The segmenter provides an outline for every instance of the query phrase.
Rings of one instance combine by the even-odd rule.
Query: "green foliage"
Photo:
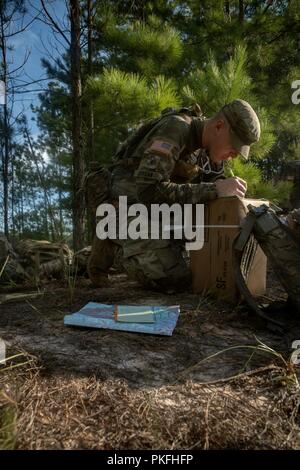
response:
[[[98,158],[102,160],[109,159],[121,141],[127,137],[129,131],[142,120],[156,116],[165,108],[169,106],[177,107],[180,103],[177,92],[175,82],[162,76],[157,77],[151,81],[137,74],[123,72],[117,69],[105,69],[101,75],[88,79],[86,85],[86,100],[92,99],[94,108],[95,116],[96,144],[99,148]]]
[[[262,170],[254,163],[242,161],[240,157],[232,161],[227,165],[226,172],[227,176],[230,176],[229,167],[234,175],[244,179],[247,183],[247,190],[246,197],[251,198],[267,199],[271,201],[275,204],[285,204],[289,199],[292,189],[291,183],[287,181],[277,181],[276,184],[271,181],[264,181],[262,177]]]
[[[208,61],[203,68],[194,71],[190,73],[186,80],[187,84],[182,91],[183,97],[190,102],[200,102],[209,113],[217,113],[224,104],[234,99],[239,98],[247,100],[250,98],[251,80],[246,70],[246,64],[247,56],[245,47],[238,46],[233,56],[219,67],[212,51],[209,55]]]
[[[218,66],[215,58],[211,52],[208,62],[204,68],[190,73],[186,80],[188,84],[182,88],[183,99],[190,103],[198,102],[206,113],[207,111],[210,115],[217,113],[222,107],[226,103],[238,98],[243,99],[250,102],[257,112],[261,123],[261,138],[252,148],[252,157],[261,158],[269,152],[275,141],[275,137],[272,126],[269,119],[267,110],[259,106],[258,97],[252,92],[252,81],[247,70],[247,55],[246,48],[239,45],[236,48],[234,55],[220,66]]]
[[[99,76],[88,79],[86,88],[87,98],[93,99],[96,117],[103,126],[107,121],[108,117],[114,119],[114,124],[126,123],[129,127],[140,119],[155,116],[164,108],[168,106],[178,106],[179,102],[175,82],[162,76],[156,77],[152,82],[148,82],[145,78],[137,74],[123,72],[116,69],[107,69]]]
[[[66,145],[70,139],[71,122],[70,109],[70,105],[71,105],[69,93],[65,86],[61,86],[56,82],[49,82],[47,92],[39,95],[40,101],[40,107],[32,107],[33,111],[37,114],[37,123],[41,131],[49,134],[53,142],[55,142],[56,147],[62,145],[61,141],[65,141]]]
[[[261,136],[258,142],[257,142],[251,146],[251,158],[260,159],[266,156],[270,151],[274,145],[276,141],[276,134],[273,126],[269,118],[269,113],[266,109],[259,106],[256,106],[252,99],[252,103],[255,108],[260,121],[261,129]]]
[[[116,22],[117,18],[110,14],[106,19],[103,26],[105,37],[105,45],[108,51],[110,51],[112,65],[121,66],[126,61],[127,68],[135,71],[140,72],[149,77],[153,77],[162,73],[167,74],[175,67],[182,56],[183,52],[183,48],[179,33],[174,29],[155,16],[151,15],[147,18],[147,23],[140,21],[129,22],[127,17],[123,16],[120,24]],[[121,50],[122,64],[119,62],[119,53]]]
[[[253,187],[253,197],[251,193],[251,197],[268,199],[272,202],[277,205],[283,205],[284,207],[288,206],[288,202],[291,194],[292,188],[292,183],[287,181],[279,181],[275,183],[268,181],[260,181],[254,189]]]

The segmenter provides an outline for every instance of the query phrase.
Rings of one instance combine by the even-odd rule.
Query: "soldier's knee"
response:
[[[178,291],[187,289],[191,284],[191,272],[181,253],[173,248],[171,245],[167,247],[154,250],[147,250],[143,253],[136,255],[124,260],[124,266],[129,276],[148,288],[163,292],[167,292],[171,289]]]

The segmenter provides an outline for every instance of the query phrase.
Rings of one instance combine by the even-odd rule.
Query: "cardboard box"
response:
[[[193,289],[194,293],[205,294],[211,293],[220,299],[237,303],[240,299],[240,295],[236,286],[232,263],[232,244],[238,233],[241,222],[245,217],[248,211],[247,206],[249,204],[256,206],[269,203],[265,200],[243,199],[236,197],[227,197],[215,200],[205,206],[205,227],[204,231],[205,237],[204,247],[200,250],[190,251],[191,266],[193,281]],[[252,295],[256,297],[265,293],[266,285],[267,259],[263,252],[252,236],[244,252],[241,265],[243,274],[247,285]]]

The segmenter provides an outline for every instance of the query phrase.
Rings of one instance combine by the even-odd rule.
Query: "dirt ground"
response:
[[[144,290],[123,275],[113,275],[110,288],[96,289],[83,280],[77,284],[71,304],[71,289],[54,284],[45,286],[45,294],[37,299],[0,305],[0,336],[8,346],[8,355],[24,353],[0,368],[0,447],[25,449],[300,449],[299,389],[296,378],[300,368],[291,368],[288,362],[293,341],[300,338],[300,321],[294,319],[292,313],[287,318],[289,327],[283,335],[270,330],[242,306],[234,308],[212,300],[187,293],[164,295]],[[181,315],[172,337],[155,336],[114,331],[68,327],[63,324],[64,315],[77,311],[89,301],[120,304],[148,304],[180,305]],[[270,351],[253,351],[259,340],[270,347]]]

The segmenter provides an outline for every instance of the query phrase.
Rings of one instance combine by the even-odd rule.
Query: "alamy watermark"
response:
[[[204,204],[183,204],[175,203],[169,206],[167,203],[157,204],[151,204],[150,208],[141,203],[135,203],[128,206],[127,201],[127,196],[120,196],[118,203],[118,212],[113,204],[105,203],[98,206],[96,214],[101,220],[97,223],[96,232],[98,238],[103,240],[108,239],[118,239],[123,240],[127,239],[136,240],[140,239],[147,240],[172,239],[185,240],[185,246],[186,250],[199,250],[203,248],[204,244],[204,227],[231,228],[238,228],[238,225],[204,225]]]
[[[300,80],[294,80],[291,85],[291,88],[296,90],[292,93],[291,99],[292,103],[296,105],[300,104]]]
[[[128,206],[127,201],[127,196],[120,196],[118,204],[118,212],[113,204],[105,203],[98,206],[96,215],[101,218],[96,227],[96,234],[99,239],[129,239],[136,240],[141,239],[145,240],[150,239],[154,240],[165,239],[182,239],[186,240],[186,250],[198,250],[202,248],[204,243],[204,204],[187,204],[181,205],[177,203],[170,205],[166,203],[158,204],[152,204],[150,209],[145,205],[141,203],[135,203]],[[193,224],[193,212],[195,216],[194,225]]]

